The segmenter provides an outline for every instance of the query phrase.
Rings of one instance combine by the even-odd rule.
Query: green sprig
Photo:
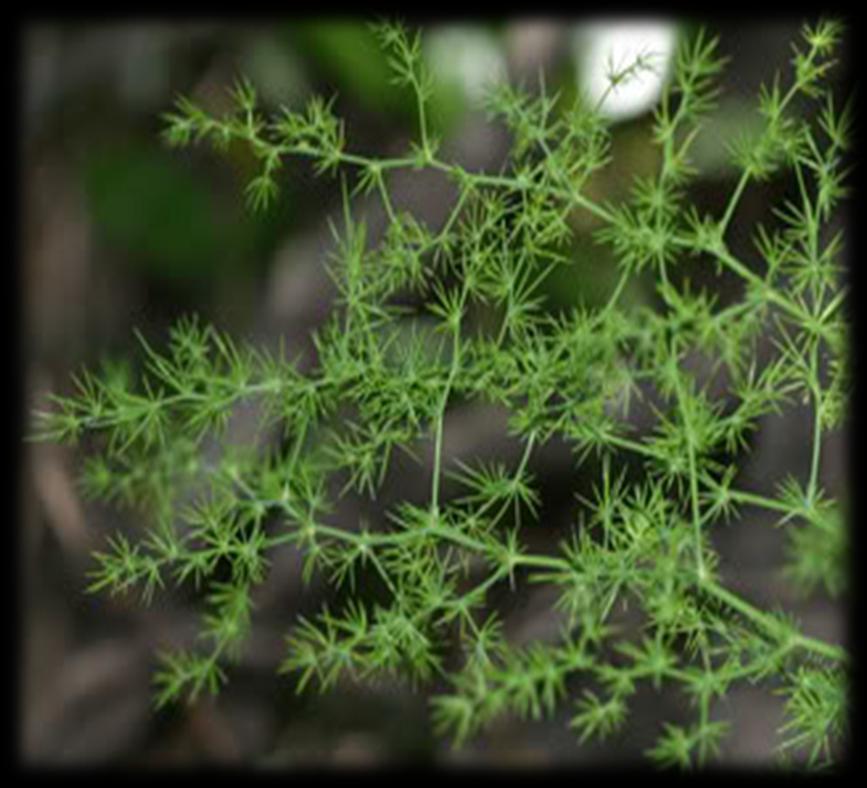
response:
[[[203,616],[197,646],[163,654],[156,680],[158,705],[219,690],[253,627],[252,594],[267,575],[274,551],[290,546],[304,556],[303,580],[316,575],[350,595],[342,610],[297,619],[280,669],[299,691],[403,675],[414,688],[437,678],[447,689],[430,700],[435,730],[461,744],[505,713],[538,720],[577,696],[572,725],[580,742],[619,735],[628,725],[629,700],[639,683],[683,689],[698,717],[689,725],[664,723],[648,757],[658,764],[692,767],[718,756],[729,729],[714,705],[738,682],[781,682],[787,699],[782,748],[818,765],[831,761],[845,735],[846,649],[805,635],[795,621],[765,610],[730,590],[710,534],[720,521],[748,517],[755,508],[771,510],[788,535],[786,574],[805,592],[819,587],[840,595],[846,586],[841,505],[821,491],[820,470],[825,437],[845,421],[849,394],[842,231],[828,232],[847,190],[843,154],[851,149],[851,102],[838,113],[826,83],[842,31],[835,21],[804,27],[788,77],[778,75],[757,97],[763,131],[731,146],[739,178],[718,216],[701,213],[690,202],[690,146],[717,99],[724,60],[705,30],[680,43],[672,77],[656,109],[653,137],[660,158],[658,173],[636,177],[628,196],[618,204],[601,204],[588,187],[611,160],[611,131],[597,106],[499,85],[487,105],[514,135],[508,166],[498,173],[474,172],[440,158],[427,124],[432,82],[419,33],[389,22],[375,27],[398,85],[414,91],[419,135],[403,157],[381,158],[351,152],[333,102],[313,97],[302,110],[261,111],[254,86],[241,79],[231,92],[232,112],[219,118],[182,97],[166,119],[166,142],[180,149],[208,139],[217,149],[246,144],[261,167],[245,191],[253,209],[265,209],[279,196],[277,179],[292,158],[311,159],[317,172],[341,175],[343,226],[332,225],[334,248],[328,267],[337,292],[331,315],[314,335],[317,363],[309,372],[189,318],[172,328],[164,353],[139,334],[139,371],[77,375],[74,392],[37,414],[37,438],[84,445],[83,487],[91,497],[130,506],[151,528],[144,538],[118,532],[95,557],[91,592],[139,590],[145,603],[175,584],[190,583],[202,593]],[[800,401],[812,410],[810,471],[770,497],[738,487],[739,469],[760,417]],[[566,440],[584,470],[600,476],[555,553],[532,552],[527,537],[546,510],[532,470],[536,450],[552,439]],[[620,270],[618,284],[605,306],[553,315],[547,312],[541,286],[552,271],[569,263],[574,214],[586,214]],[[452,461],[446,451],[446,424],[458,401],[503,407],[521,459]],[[334,518],[336,498],[362,494],[375,500],[385,485],[396,449],[417,460],[424,445],[432,451],[428,493],[354,529]],[[529,583],[553,586],[563,631],[549,642],[509,643],[490,596],[500,586],[518,594]],[[458,194],[442,226],[430,228],[395,204],[389,174],[421,168],[440,172],[457,185]],[[738,256],[729,242],[742,197],[753,181],[789,172],[793,187],[753,233],[758,259]],[[250,400],[261,405],[260,441],[249,447],[226,446],[205,462],[204,442],[224,435],[236,407]],[[351,194],[380,198],[389,226],[376,246],[352,214]],[[621,296],[634,276],[646,272],[654,282],[656,303],[629,307]],[[742,292],[727,304],[689,281],[709,281],[714,273],[741,280]],[[652,424],[640,430],[627,420],[630,400],[645,397]],[[651,65],[641,58],[609,74],[613,89]],[[640,631],[624,630],[622,615],[628,608],[641,618]],[[795,98],[815,102],[813,115],[796,114]],[[703,357],[711,372],[696,372]]]

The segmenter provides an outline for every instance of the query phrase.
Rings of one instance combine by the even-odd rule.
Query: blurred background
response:
[[[350,150],[389,155],[402,152],[415,132],[413,96],[391,86],[385,58],[363,18],[241,24],[216,22],[34,23],[22,27],[21,309],[26,409],[43,406],[46,391],[68,392],[70,372],[131,353],[134,326],[158,343],[178,316],[194,313],[243,339],[272,346],[282,337],[288,349],[305,347],[308,333],[327,313],[334,294],[323,265],[332,242],[326,221],[340,210],[339,180],[315,177],[303,161],[288,166],[277,205],[262,215],[246,210],[242,192],[256,165],[247,152],[172,151],[160,142],[161,116],[181,93],[218,112],[226,104],[226,89],[242,73],[257,87],[264,106],[299,108],[311,93],[337,94],[335,109],[346,121]],[[90,555],[114,529],[137,527],[126,515],[82,501],[76,480],[79,457],[55,445],[22,446],[21,536],[20,751],[27,763],[164,765],[227,762],[273,767],[415,763],[502,765],[580,764],[639,758],[658,733],[658,720],[686,715],[683,699],[641,690],[626,734],[604,746],[580,746],[566,724],[572,713],[567,703],[553,720],[537,724],[505,719],[462,751],[453,751],[429,730],[426,696],[384,683],[374,688],[345,684],[330,694],[296,696],[290,678],[275,675],[285,635],[299,609],[312,610],[328,597],[325,586],[301,587],[299,557],[290,551],[275,558],[256,613],[252,641],[219,698],[154,713],[150,682],[155,648],[193,632],[198,612],[190,599],[162,595],[146,610],[136,600],[84,594]],[[497,170],[509,149],[505,131],[489,124],[479,102],[488,82],[509,77],[533,89],[542,73],[548,90],[597,92],[605,68],[649,48],[657,54],[658,75],[610,97],[605,105],[614,123],[614,165],[590,184],[596,199],[624,196],[635,174],[655,172],[657,152],[650,144],[651,109],[670,66],[672,47],[694,27],[669,19],[508,20],[426,24],[425,55],[437,80],[431,115],[446,156],[471,169]],[[721,104],[695,145],[695,162],[703,175],[692,196],[704,210],[720,210],[736,179],[723,143],[759,122],[753,103],[760,83],[786,64],[802,19],[763,25],[711,25],[731,63],[724,76]],[[780,579],[783,538],[763,512],[746,509],[744,521],[718,530],[724,575],[736,590],[762,606],[778,605],[797,613],[809,635],[842,640],[844,609],[821,594],[803,602]],[[796,408],[762,422],[744,473],[744,487],[767,493],[788,473],[803,475],[809,465],[810,415]],[[763,688],[733,691],[718,710],[734,724],[723,755],[731,763],[767,765],[776,740],[782,702]],[[546,290],[552,309],[603,299],[612,281],[613,259],[591,240],[588,218],[575,216],[574,265],[557,269]],[[576,471],[567,448],[550,446],[539,452],[533,468],[550,502],[538,544],[553,548],[574,520]],[[445,459],[472,456],[481,447],[508,450],[501,417],[458,408],[446,422]],[[556,632],[546,589],[528,587],[510,603],[509,634],[519,642]],[[446,215],[450,193],[441,182],[411,173],[395,182],[396,200],[434,225]],[[749,229],[788,184],[774,181],[747,190],[732,233],[735,252],[752,261]],[[830,494],[846,497],[846,433],[831,436],[823,449],[823,483]],[[377,202],[356,204],[375,237],[384,224]],[[650,296],[652,283],[637,281],[627,297],[640,301]]]

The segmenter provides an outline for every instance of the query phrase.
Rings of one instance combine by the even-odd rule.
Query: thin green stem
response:
[[[632,452],[640,454],[651,459],[660,459],[660,454],[647,445],[643,443],[619,436],[611,434],[606,434],[605,439],[607,443],[617,446]]]
[[[734,501],[784,513],[790,513],[791,507],[783,502],[754,493],[742,490],[735,490],[729,489],[727,492],[728,497]]]
[[[439,510],[439,500],[442,457],[442,448],[445,414],[452,386],[460,365],[461,348],[460,343],[460,322],[453,328],[452,337],[452,357],[448,376],[440,402],[436,417],[434,452],[434,464],[432,476],[431,497],[431,510],[435,516]],[[463,284],[459,308],[463,309],[468,295],[468,289],[466,279]]]
[[[377,188],[381,197],[381,201],[391,224],[395,224],[398,222],[396,214],[394,210],[390,196],[386,187],[383,175],[381,171],[377,169],[376,178]]]
[[[614,309],[622,294],[631,275],[628,270],[624,270],[621,275],[615,288],[605,305],[596,314],[596,320],[602,320],[610,312]]]
[[[429,161],[432,157],[432,152],[429,141],[425,105],[424,97],[422,87],[415,76],[412,81],[416,99],[419,123],[419,128],[422,147],[425,155]]]
[[[431,509],[434,514],[438,514],[438,504],[442,458],[443,423],[444,421],[444,408],[440,407],[436,419],[434,453],[434,463],[432,475]]]
[[[734,190],[728,202],[722,218],[719,223],[720,235],[722,238],[726,231],[750,177],[750,171],[746,168],[742,173]]]
[[[744,279],[760,288],[766,297],[801,323],[810,323],[810,317],[800,308],[771,288],[764,279],[753,272],[727,250],[717,250],[715,254],[724,265]]]
[[[811,361],[812,393],[813,393],[814,409],[812,454],[807,496],[810,502],[815,501],[818,490],[819,475],[822,440],[822,424],[821,420],[822,398],[819,380],[818,359],[818,341],[812,346]]]
[[[694,545],[697,577],[701,580],[705,579],[706,574],[703,554],[701,533],[702,521],[699,505],[698,484],[695,445],[695,432],[692,423],[681,377],[678,373],[675,377],[677,401],[687,438],[691,512],[694,534]],[[677,363],[677,354],[673,339],[671,351]]]
[[[701,518],[699,508],[697,478],[695,455],[695,449],[691,440],[688,444],[689,458],[690,487],[692,518],[693,522],[697,573],[699,578],[703,578],[706,572],[704,564],[701,533]]]
[[[845,662],[847,658],[845,650],[838,646],[831,644],[797,633],[793,633],[782,623],[768,614],[761,611],[732,592],[712,580],[706,580],[699,583],[700,588],[705,592],[721,601],[727,606],[736,611],[755,624],[762,630],[778,639],[788,642],[793,647],[799,647],[838,662]]]

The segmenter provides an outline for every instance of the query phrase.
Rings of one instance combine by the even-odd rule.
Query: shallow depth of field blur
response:
[[[218,112],[234,79],[243,73],[256,86],[265,107],[300,107],[312,92],[337,96],[335,110],[346,120],[348,150],[398,155],[415,132],[413,96],[389,84],[388,66],[364,20],[264,22],[34,24],[21,28],[23,141],[21,267],[25,405],[41,408],[47,391],[69,392],[71,371],[122,357],[134,349],[133,327],[159,345],[174,319],[192,312],[239,337],[274,348],[282,336],[289,355],[306,349],[308,332],[325,317],[334,293],[323,264],[332,242],[327,221],[341,209],[339,180],[315,176],[304,162],[287,162],[277,205],[260,215],[246,208],[242,191],[257,165],[246,151],[172,151],[160,141],[161,116],[181,93]],[[83,501],[76,484],[77,457],[53,445],[29,444],[23,448],[21,551],[22,605],[20,748],[26,762],[37,764],[177,764],[231,762],[269,766],[417,763],[541,766],[635,759],[653,742],[657,719],[678,717],[682,698],[640,691],[626,733],[603,745],[581,746],[568,727],[569,703],[551,720],[536,724],[507,718],[460,752],[432,735],[425,696],[385,683],[372,687],[345,684],[332,694],[295,696],[291,676],[277,676],[285,636],[298,612],[319,608],[328,588],[300,583],[300,558],[290,549],[276,556],[257,604],[252,638],[220,697],[154,713],[150,681],[155,649],[188,636],[199,613],[185,594],[162,593],[148,609],[131,598],[85,595],[90,555],[114,529],[137,527],[128,515]],[[548,91],[596,90],[614,41],[622,53],[642,40],[657,53],[659,78],[665,79],[671,45],[690,28],[668,19],[514,20],[428,26],[425,53],[438,80],[432,120],[443,139],[442,154],[476,170],[497,170],[508,149],[505,131],[489,124],[480,103],[486,83],[506,76],[533,89],[542,72]],[[723,143],[758,120],[754,110],[759,84],[787,62],[802,19],[712,28],[730,60],[720,105],[695,147],[695,162],[704,175],[693,197],[707,211],[720,211],[735,182]],[[767,513],[746,509],[747,517],[715,532],[727,583],[759,606],[787,608],[800,617],[807,635],[842,640],[845,611],[820,593],[803,602],[780,578],[783,538]],[[591,184],[596,198],[615,200],[629,188],[633,174],[653,172],[659,160],[650,143],[651,107],[659,86],[651,82],[632,94],[611,97],[615,163]],[[745,486],[766,493],[787,473],[802,474],[809,464],[811,418],[807,409],[787,408],[783,416],[762,420],[745,467]],[[729,763],[765,765],[777,740],[781,701],[764,688],[739,689],[721,703],[734,728],[722,751]],[[611,287],[614,259],[591,239],[587,216],[573,217],[575,265],[558,269],[546,292],[553,307],[596,302]],[[549,446],[533,465],[553,516],[534,526],[540,548],[557,543],[575,514],[574,488],[581,480],[568,451]],[[446,459],[493,453],[506,442],[502,426],[465,408],[448,412],[445,440]],[[518,640],[543,637],[557,629],[546,590],[529,588],[514,599],[508,634]],[[445,215],[449,193],[438,181],[408,173],[395,188],[403,204],[434,225]],[[748,189],[737,215],[732,246],[746,260],[753,259],[749,228],[787,183],[773,180]],[[846,503],[845,430],[823,445],[823,486]],[[375,239],[384,221],[375,199],[355,204]],[[648,299],[653,284],[637,279],[628,297]]]

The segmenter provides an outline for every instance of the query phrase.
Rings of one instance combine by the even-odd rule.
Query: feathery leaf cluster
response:
[[[156,678],[159,704],[219,690],[251,627],[253,590],[266,576],[272,551],[289,543],[304,554],[304,576],[351,589],[350,602],[296,622],[281,667],[299,691],[389,675],[443,688],[431,701],[435,729],[460,744],[504,713],[537,719],[571,703],[577,741],[615,736],[627,725],[630,701],[640,684],[681,687],[696,713],[690,725],[664,723],[648,756],[660,765],[703,765],[724,747],[728,725],[711,711],[736,683],[761,681],[787,696],[782,746],[819,765],[832,761],[845,734],[846,651],[806,636],[791,619],[758,608],[725,587],[710,535],[716,523],[768,508],[790,535],[787,572],[797,587],[840,595],[846,590],[844,517],[819,483],[822,440],[845,422],[850,387],[841,232],[831,220],[846,191],[844,157],[850,145],[850,104],[839,112],[825,86],[841,27],[825,20],[804,30],[788,73],[761,90],[762,132],[730,146],[740,177],[721,216],[700,215],[687,199],[697,175],[689,150],[718,99],[716,83],[725,62],[704,32],[682,44],[652,126],[662,165],[653,177],[639,177],[625,202],[604,205],[588,196],[587,183],[610,162],[610,129],[599,109],[580,96],[567,108],[557,96],[497,86],[487,107],[513,134],[510,158],[500,173],[472,172],[440,158],[425,115],[433,77],[425,68],[419,35],[392,23],[377,27],[400,89],[413,90],[418,103],[418,141],[403,158],[376,158],[348,152],[343,123],[321,97],[270,118],[259,109],[255,89],[243,80],[233,90],[234,111],[216,118],[184,98],[166,118],[166,140],[179,148],[206,140],[217,148],[247,144],[261,165],[246,194],[254,209],[266,208],[277,196],[277,176],[294,156],[312,160],[317,172],[342,178],[345,209],[329,269],[338,292],[334,310],[314,336],[315,363],[308,372],[282,355],[261,352],[193,319],[178,323],[161,353],[140,337],[142,369],[79,375],[76,392],[39,416],[41,439],[85,443],[84,490],[95,497],[137,508],[150,525],[144,537],[114,536],[96,557],[91,590],[139,590],[145,603],[177,582],[203,589],[201,645],[164,656]],[[736,487],[740,462],[761,416],[803,402],[814,416],[809,478],[787,480],[771,498]],[[554,437],[566,440],[597,483],[556,553],[532,553],[524,538],[540,515],[540,495],[530,469],[534,450]],[[571,216],[589,213],[597,240],[614,251],[621,278],[605,306],[553,315],[545,308],[540,285],[554,268],[570,264]],[[519,463],[445,462],[443,424],[455,402],[491,403],[509,410],[508,434],[521,446]],[[332,519],[337,496],[378,496],[397,449],[415,458],[428,441],[434,447],[428,496],[392,507],[378,523],[349,528]],[[488,596],[503,583],[516,590],[540,583],[556,588],[560,638],[521,646],[510,643]],[[442,227],[429,227],[394,204],[388,182],[395,171],[422,168],[439,171],[457,185],[457,196]],[[796,188],[755,231],[755,255],[741,259],[728,248],[727,232],[746,187],[779,171],[790,173]],[[230,446],[221,441],[236,406],[247,400],[260,404],[262,445]],[[379,194],[390,224],[376,245],[351,210],[351,194]],[[624,306],[620,298],[631,276],[651,270],[658,298],[654,305]],[[728,304],[690,283],[714,273],[741,279],[742,293]],[[629,419],[630,401],[647,401],[654,423],[642,432]],[[620,83],[649,66],[638,62],[610,76]],[[626,475],[626,458],[639,461],[640,478]],[[795,100],[813,102],[813,113],[795,112]],[[626,608],[640,623],[624,626]],[[444,496],[445,477],[458,492]]]

